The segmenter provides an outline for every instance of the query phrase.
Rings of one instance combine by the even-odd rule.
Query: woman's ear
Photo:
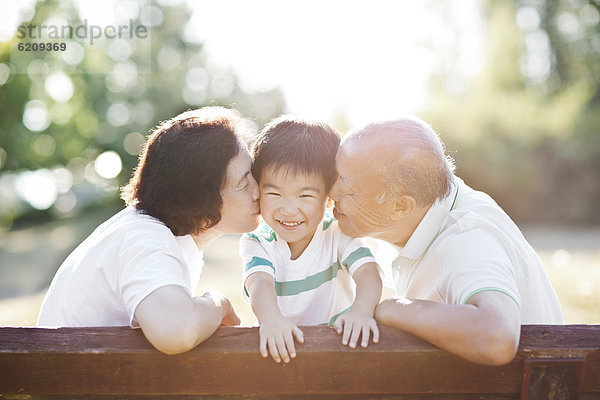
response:
[[[334,203],[332,199],[329,196],[327,199],[326,208],[328,209],[332,209],[334,207]]]

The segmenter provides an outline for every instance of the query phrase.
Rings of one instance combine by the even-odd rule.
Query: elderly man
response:
[[[339,177],[330,194],[336,204],[334,213],[343,232],[354,237],[368,236],[390,242],[398,251],[398,255],[391,265],[398,297],[385,300],[377,306],[376,318],[379,323],[412,333],[450,352],[476,363],[498,365],[510,362],[516,353],[520,335],[520,324],[562,324],[560,305],[538,257],[511,219],[487,194],[473,190],[453,174],[454,168],[452,159],[444,154],[444,148],[437,134],[423,121],[414,117],[370,124],[345,136],[335,159]]]

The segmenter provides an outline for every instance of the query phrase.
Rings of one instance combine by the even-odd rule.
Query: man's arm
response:
[[[376,309],[375,316],[378,322],[413,334],[447,351],[473,362],[488,365],[501,365],[509,363],[514,357],[518,346],[520,335],[520,310],[514,300],[504,293],[496,291],[484,291],[473,295],[465,305],[456,305],[420,300],[411,300],[398,298],[388,299],[381,302]]]
[[[182,286],[169,285],[157,289],[141,301],[135,312],[135,317],[148,341],[161,352],[168,354],[177,354],[190,350],[212,335],[220,325],[234,325],[239,324],[240,320],[227,297],[217,292],[209,292],[200,297],[191,297]]]

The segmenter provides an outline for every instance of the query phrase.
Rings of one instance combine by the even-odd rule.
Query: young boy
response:
[[[254,143],[252,151],[254,161],[252,172],[259,183],[261,215],[264,221],[254,233],[244,234],[239,245],[244,267],[244,290],[260,323],[260,354],[266,358],[269,352],[275,361],[288,363],[296,354],[293,338],[303,344],[303,334],[298,325],[332,325],[339,335],[343,333],[342,343],[354,349],[362,333],[361,347],[367,347],[372,332],[374,344],[378,342],[379,333],[373,314],[381,295],[382,285],[378,267],[370,251],[360,240],[345,235],[339,230],[336,219],[324,212],[331,203],[327,196],[336,179],[335,158],[340,139],[336,131],[325,124],[308,122],[281,116],[266,126]],[[351,276],[356,284],[356,295],[354,299],[354,285]]]

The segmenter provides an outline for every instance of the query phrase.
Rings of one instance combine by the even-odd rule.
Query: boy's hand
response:
[[[333,327],[339,335],[343,333],[342,340],[342,344],[347,345],[354,350],[361,334],[362,333],[361,347],[367,348],[370,336],[372,331],[373,337],[373,343],[378,343],[379,339],[379,332],[376,321],[373,317],[373,314],[366,310],[353,306],[350,310],[337,318],[333,325]]]
[[[260,339],[260,343],[259,347],[260,353],[264,358],[268,357],[267,347],[274,361],[278,363],[282,360],[287,364],[291,359],[296,357],[296,352],[294,342],[294,336],[299,343],[304,343],[303,332],[292,322],[288,318],[280,317],[265,322],[260,327],[259,331]]]

